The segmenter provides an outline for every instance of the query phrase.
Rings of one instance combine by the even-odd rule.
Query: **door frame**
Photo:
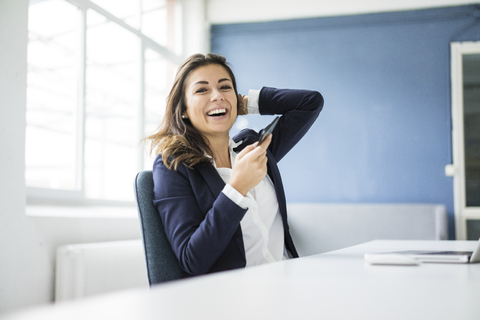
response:
[[[454,185],[454,204],[455,224],[456,240],[467,240],[467,227],[466,229],[467,220],[480,220],[480,207],[466,207],[465,169],[464,122],[463,123],[464,113],[463,86],[463,55],[474,54],[480,54],[480,41],[474,42],[451,42],[451,82],[452,104],[451,113],[452,111],[452,131],[453,165],[454,171],[453,175]]]

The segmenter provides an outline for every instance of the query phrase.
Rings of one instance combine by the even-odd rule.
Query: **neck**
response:
[[[209,139],[210,146],[213,153],[213,155],[217,167],[225,167],[232,168],[231,164],[229,150],[228,145],[229,141],[229,137],[228,135],[226,136],[213,139]]]

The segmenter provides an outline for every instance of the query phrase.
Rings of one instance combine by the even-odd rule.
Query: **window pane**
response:
[[[175,39],[176,35],[176,25],[175,21],[178,16],[176,13],[176,0],[131,0],[127,1],[107,0],[94,0],[94,2],[104,9],[108,11],[118,18],[135,28],[141,30],[143,34],[164,46],[168,47],[170,50],[175,51],[176,47]]]
[[[480,206],[480,54],[472,54],[470,55],[463,55],[464,93],[464,129],[465,163],[466,201],[466,206]]]
[[[466,221],[467,240],[471,240],[478,241],[478,240],[480,237],[480,220],[476,220],[468,219]]]
[[[116,17],[122,20],[133,27],[139,29],[140,25],[140,18],[141,4],[142,0],[130,0],[126,1],[110,0],[94,0],[92,1]]]
[[[51,1],[33,2],[29,8],[28,81],[27,87],[26,168],[26,184],[30,187],[65,189],[75,189],[76,185],[76,119],[77,97],[77,73],[79,13],[79,9],[63,0],[49,0]]]
[[[132,184],[136,171],[136,155],[138,151],[139,138],[136,132],[136,124],[138,105],[138,58],[140,50],[139,39],[123,28],[91,10],[87,14],[87,59],[86,82],[86,120],[85,161],[85,193],[88,198],[119,200],[133,200]]]
[[[168,60],[164,58],[159,54],[151,49],[147,49],[145,53],[145,116],[144,135],[148,136],[152,134],[157,130],[165,112],[166,100],[172,85],[176,71],[177,66]],[[151,169],[154,155],[148,155],[145,157],[144,168],[147,169]],[[146,151],[149,151],[148,146]]]
[[[144,34],[160,44],[168,47],[171,49],[174,47],[172,43],[168,43],[169,41],[173,41],[173,38],[169,39],[168,32],[172,32],[173,24],[173,14],[168,15],[168,9],[172,14],[172,1],[162,0],[147,0],[142,2],[142,31]]]
[[[176,0],[142,0],[142,16],[141,20],[142,26],[141,30],[145,35],[174,52],[180,53],[181,49],[181,11],[180,7],[176,5]]]

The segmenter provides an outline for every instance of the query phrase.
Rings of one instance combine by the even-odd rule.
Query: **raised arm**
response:
[[[301,139],[308,131],[315,121],[323,107],[324,100],[321,94],[317,91],[305,90],[283,89],[278,89],[267,87],[263,87],[260,92],[259,100],[258,101],[260,114],[267,115],[283,115],[273,132],[273,138],[269,148],[278,163]]]

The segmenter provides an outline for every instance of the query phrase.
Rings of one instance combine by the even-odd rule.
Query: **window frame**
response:
[[[137,29],[90,0],[63,0],[78,8],[80,12],[79,25],[80,29],[79,46],[78,76],[76,118],[77,116],[76,141],[75,176],[75,190],[56,189],[33,187],[26,186],[27,205],[55,205],[80,206],[85,205],[92,206],[134,206],[134,201],[127,201],[86,198],[85,193],[84,181],[85,165],[85,144],[86,134],[85,130],[86,116],[86,83],[87,53],[86,49],[87,35],[87,11],[92,10],[128,31],[138,38],[140,44],[137,51],[137,60],[138,66],[137,73],[138,81],[136,111],[136,134],[139,142],[144,136],[145,116],[145,53],[149,48],[170,62],[180,66],[183,60],[180,55],[153,40]],[[145,151],[138,147],[136,161],[136,171],[144,170]],[[176,10],[181,9],[181,1],[174,1]],[[176,22],[181,15],[175,14]],[[178,42],[183,43],[179,36]],[[175,23],[176,28],[180,25]]]

